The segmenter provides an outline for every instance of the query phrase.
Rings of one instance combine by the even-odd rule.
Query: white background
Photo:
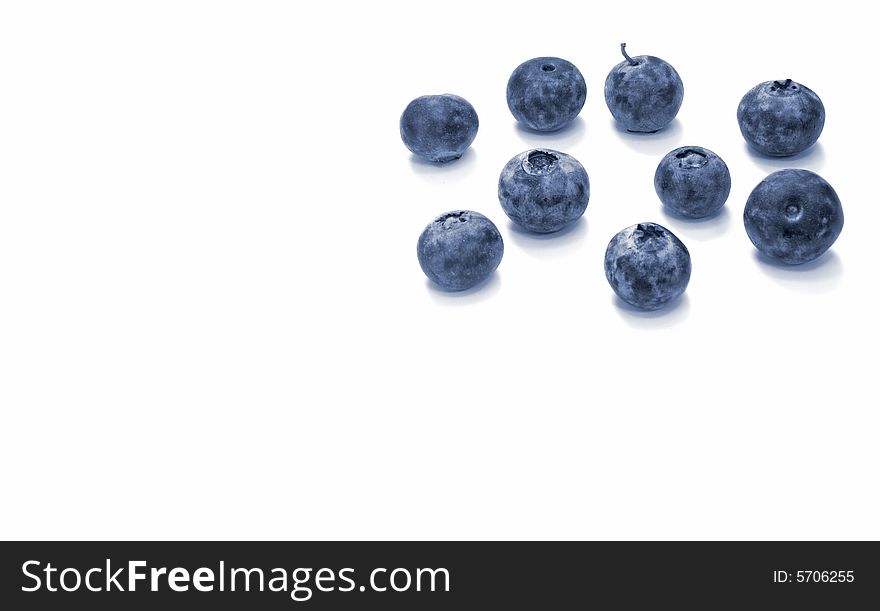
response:
[[[875,33],[856,3],[713,3],[453,2],[426,3],[244,2],[21,2],[0,7],[0,534],[5,538],[599,538],[879,538],[877,357],[877,201]],[[835,187],[844,205],[845,229],[833,249],[814,264],[785,270],[758,259],[740,219],[748,193],[766,174],[785,166],[816,170]],[[592,195],[584,219],[563,234],[539,239],[513,229],[496,200],[497,175],[510,156],[538,145],[574,154],[591,175]],[[620,306],[603,277],[603,249],[616,230],[646,219],[666,224],[690,247],[694,271],[685,298],[664,314],[640,314]],[[416,238],[433,216],[456,207],[478,210],[497,222],[506,243],[504,259],[489,284],[464,294],[447,295],[429,285],[415,259]],[[734,117],[739,98],[758,81],[790,77],[814,89],[826,104],[827,122],[818,146],[796,160],[768,160],[747,152]],[[632,54],[655,54],[675,65],[685,84],[684,102],[676,122],[656,136],[628,136],[613,125],[601,89],[624,40]],[[565,57],[579,66],[589,84],[586,105],[573,127],[541,136],[518,129],[505,104],[505,81],[519,62],[541,54]],[[725,212],[708,222],[685,222],[666,217],[653,190],[653,170],[666,151],[686,144],[709,147],[727,160],[734,182]],[[436,168],[415,160],[400,142],[397,119],[408,102],[419,94],[459,93],[477,108],[481,128],[471,149],[459,162]]]

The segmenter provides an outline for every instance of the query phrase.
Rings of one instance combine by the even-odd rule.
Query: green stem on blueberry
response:
[[[626,45],[626,43],[621,43],[620,48],[621,46],[621,51],[623,55],[630,65],[634,66],[638,64],[638,62],[636,61],[628,55],[625,49]]]

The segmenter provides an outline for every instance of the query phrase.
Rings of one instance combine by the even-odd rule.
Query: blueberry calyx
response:
[[[631,67],[632,66],[638,65],[639,62],[635,60],[627,54],[626,49],[626,42],[620,44],[621,52]]]
[[[523,169],[527,174],[535,176],[541,176],[549,174],[554,171],[557,166],[558,157],[549,151],[537,149],[530,152],[527,157],[523,160],[522,165]]]
[[[661,227],[655,224],[649,223],[638,223],[634,232],[634,234],[639,233],[635,236],[640,243],[650,238],[660,238],[664,235]]]
[[[777,92],[775,91],[785,92],[797,90],[797,85],[792,83],[792,79],[788,78],[783,83],[778,80],[773,81],[770,87],[770,92]]]
[[[679,167],[685,169],[695,169],[703,166],[708,163],[708,159],[706,155],[696,150],[690,149],[681,151],[674,156],[679,160]]]
[[[541,66],[541,70],[545,72],[552,72],[556,70],[556,66],[555,65],[550,63],[546,63]]]
[[[466,223],[469,219],[469,215],[468,211],[452,211],[438,217],[434,222],[439,225],[444,229],[449,229],[454,227],[459,223]]]

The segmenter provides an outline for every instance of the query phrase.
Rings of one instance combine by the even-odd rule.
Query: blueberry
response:
[[[687,286],[691,275],[691,260],[688,250],[682,242],[667,229],[655,223],[646,222],[637,224],[622,230],[613,237],[606,250],[604,265],[606,278],[617,295],[624,301],[635,307],[648,310],[658,309],[683,293]]]
[[[479,123],[477,115],[473,107],[467,100],[451,94],[421,96],[408,104],[400,119],[400,133],[404,143],[409,150],[416,155],[432,162],[447,162],[460,158],[473,141],[478,131]]]
[[[718,155],[707,149],[695,146],[677,148],[667,154],[661,161],[656,170],[654,180],[655,191],[664,205],[674,213],[687,218],[701,218],[711,215],[721,209],[728,197],[731,187],[731,178],[727,165]]]
[[[554,57],[542,57],[529,60],[518,66],[510,76],[507,87],[507,102],[511,112],[517,120],[532,129],[540,131],[553,131],[561,128],[577,117],[585,102],[587,90],[585,80],[576,66],[566,60]]]
[[[812,90],[789,79],[783,81],[766,81],[752,88],[740,101],[737,112],[737,118],[743,137],[756,151],[771,156],[790,156],[804,151],[817,141],[823,129],[825,120],[825,109],[820,99]]]
[[[504,250],[502,238],[496,226],[485,216],[474,211],[458,210],[448,212],[437,217],[425,228],[418,240],[417,253],[420,265],[427,277],[449,291],[463,290],[473,287],[488,277],[499,266]]]
[[[621,50],[626,60],[613,68],[606,79],[604,92],[606,103],[614,118],[627,130],[633,132],[655,132],[666,126],[675,118],[683,99],[683,84],[676,70],[668,63],[654,56],[643,56],[630,57],[625,50],[625,43],[621,43]]]
[[[583,166],[572,156],[549,149],[533,149],[517,155],[508,162],[501,172],[498,189],[499,200],[504,211],[513,222],[530,231],[545,233],[556,231],[581,217],[588,204],[590,193],[589,177]]]
[[[801,169],[785,169],[769,175],[754,188],[747,201],[743,217],[746,230],[751,241],[760,252],[789,264],[801,264],[815,259],[829,249],[841,232],[844,220],[841,203],[836,193],[829,183],[815,173]]]

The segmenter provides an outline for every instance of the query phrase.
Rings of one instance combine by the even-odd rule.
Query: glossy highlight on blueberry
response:
[[[413,100],[405,109],[400,119],[400,134],[405,145],[414,154],[428,161],[444,163],[460,158],[476,137],[479,125],[477,113],[471,104],[463,98],[450,94],[422,96]]]
[[[585,103],[587,88],[584,78],[576,66],[567,60],[555,57],[539,57],[527,61],[518,66],[510,76],[507,87],[507,102],[510,110],[516,120],[534,130],[541,131],[553,131],[562,128],[577,117]]]
[[[614,292],[625,302],[637,308],[648,310],[655,310],[661,308],[684,292],[688,284],[691,273],[691,260],[688,248],[670,231],[657,223],[645,222],[625,228],[612,238],[606,250],[604,263],[605,275]]]
[[[709,149],[697,146],[688,146],[673,150],[662,159],[656,170],[654,180],[655,191],[665,207],[679,216],[692,219],[704,218],[718,212],[727,200],[731,187],[731,179],[728,167],[720,157]]]
[[[757,185],[748,198],[745,208],[743,218],[746,231],[751,241],[759,251],[786,264],[802,264],[817,258],[829,249],[841,233],[844,221],[842,206],[837,194],[828,182],[815,173],[801,169],[785,169],[769,175]]]
[[[514,223],[530,231],[544,233],[556,232],[581,217],[587,208],[590,195],[590,186],[588,174],[581,164],[572,156],[550,149],[533,149],[514,156],[504,167],[499,178],[498,197],[503,210]]]
[[[604,92],[606,103],[613,117],[628,131],[653,133],[665,127],[676,117],[682,103],[684,90],[682,80],[674,68],[667,62],[657,57],[644,55],[630,57],[625,50],[626,43],[621,43],[621,51],[625,59],[611,70],[606,79]]]
[[[824,127],[825,119],[825,108],[819,96],[809,88],[790,79],[762,82],[744,95],[737,108],[737,118],[741,132],[747,143],[760,153],[770,156],[791,156],[804,151],[816,143]]]
[[[438,216],[424,229],[418,240],[417,253],[420,266],[428,278],[446,290],[459,291],[473,287],[487,278],[498,266],[503,256],[504,246],[500,233],[491,220],[479,213],[466,210],[454,210]]]

